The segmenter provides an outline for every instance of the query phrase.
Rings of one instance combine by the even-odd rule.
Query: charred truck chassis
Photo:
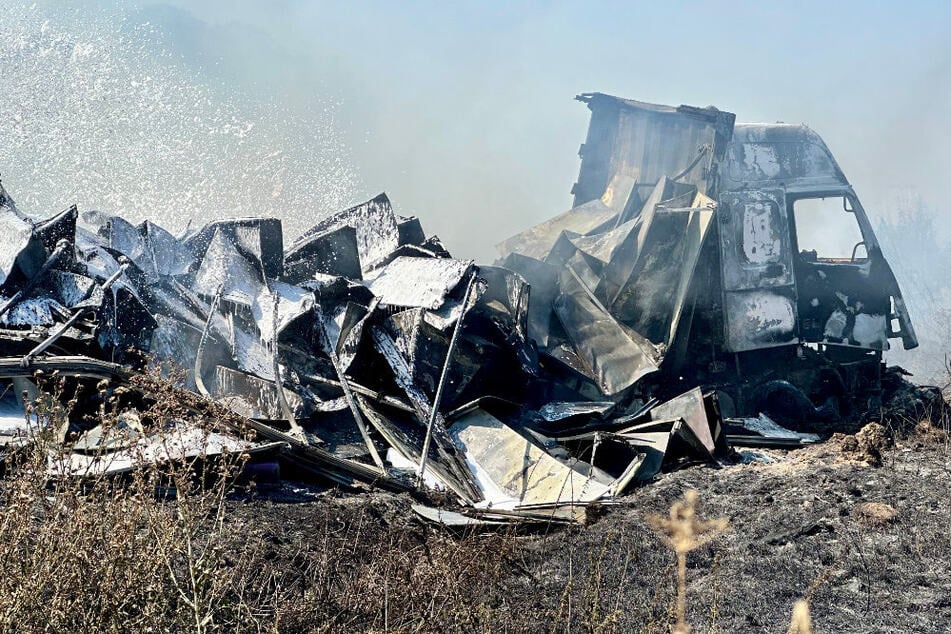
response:
[[[919,345],[894,275],[884,257],[863,206],[820,136],[802,124],[734,124],[734,115],[711,108],[657,106],[595,93],[578,96],[593,112],[587,138],[579,151],[582,161],[578,181],[573,189],[575,210],[598,200],[620,211],[615,227],[637,214],[657,220],[697,209],[688,198],[705,196],[712,215],[692,272],[684,265],[681,277],[689,277],[675,338],[665,339],[642,327],[643,316],[625,309],[623,292],[601,297],[618,319],[666,350],[658,370],[642,388],[660,399],[694,385],[717,390],[725,417],[766,413],[781,422],[859,420],[876,415],[882,402],[882,355],[892,338],[900,338],[906,350]],[[858,237],[848,253],[824,254],[802,240],[805,234],[820,232],[819,245],[831,246],[847,237],[833,235],[845,221]],[[808,218],[809,210],[817,206],[829,216]],[[667,180],[666,195],[652,195]]]

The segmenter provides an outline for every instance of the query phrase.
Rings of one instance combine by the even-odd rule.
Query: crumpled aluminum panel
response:
[[[611,488],[567,466],[517,432],[483,410],[477,409],[455,420],[449,434],[463,454],[474,474],[487,503],[493,508],[516,508],[529,505],[568,503],[590,503],[606,495]]]
[[[632,330],[623,328],[594,297],[570,269],[561,274],[561,294],[555,302],[555,312],[590,376],[595,377],[599,386],[605,395],[614,395],[630,387],[644,376],[658,370],[660,355],[656,347]]]
[[[445,302],[446,296],[456,288],[474,264],[471,260],[457,260],[445,258],[424,258],[398,257],[384,267],[377,277],[369,285],[370,290],[384,304],[392,306],[411,307],[419,307],[434,310],[439,308]]]
[[[356,230],[356,237],[362,272],[366,273],[378,266],[400,245],[398,221],[393,211],[392,206],[386,194],[382,193],[371,200],[323,219],[302,235],[291,247],[291,253],[315,235],[332,231],[344,226],[353,226]]]
[[[539,224],[500,243],[496,247],[503,258],[512,253],[517,253],[543,261],[563,231],[568,231],[578,234],[585,234],[596,229],[617,216],[617,212],[599,200],[594,200],[569,210],[549,220]]]
[[[0,285],[4,284],[13,273],[19,268],[24,275],[28,277],[41,266],[45,258],[41,242],[35,237],[32,224],[16,215],[12,210],[0,209],[0,235],[4,236],[3,243],[0,247]]]

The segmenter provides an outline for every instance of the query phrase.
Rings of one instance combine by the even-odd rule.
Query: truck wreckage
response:
[[[53,376],[67,417],[60,435],[70,448],[69,460],[50,466],[52,475],[79,477],[127,472],[142,463],[184,459],[201,453],[246,452],[259,464],[286,465],[345,487],[436,488],[451,492],[459,512],[416,506],[422,516],[450,524],[521,521],[578,521],[588,507],[609,501],[664,469],[729,459],[731,445],[799,446],[829,431],[878,417],[883,397],[883,352],[895,337],[908,349],[918,344],[900,292],[858,198],[823,141],[805,125],[735,124],[735,115],[712,108],[657,106],[596,93],[578,96],[592,112],[572,209],[500,243],[501,260],[490,267],[452,258],[438,238],[425,236],[418,218],[397,216],[385,194],[323,219],[285,248],[280,219],[268,218],[217,220],[177,237],[148,220],[135,226],[116,215],[72,208],[45,220],[24,215],[0,185],[0,217],[7,240],[0,250],[0,378],[4,383],[0,436],[7,456],[29,441],[46,419],[30,402]],[[177,365],[177,400],[216,423],[212,436],[183,420],[140,420],[136,408],[150,388],[145,369]],[[159,429],[174,429],[176,443],[155,441]],[[107,430],[100,415],[107,400],[115,415]]]

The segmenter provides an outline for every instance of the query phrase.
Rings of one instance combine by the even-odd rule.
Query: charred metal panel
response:
[[[465,456],[467,463],[475,475],[484,498],[495,508],[516,508],[523,505],[590,502],[600,498],[607,493],[609,487],[564,464],[517,432],[483,410],[478,409],[455,420],[450,435]]]
[[[262,273],[269,277],[280,277],[283,271],[283,237],[281,220],[273,218],[239,218],[235,219],[215,221],[206,225],[195,234],[185,239],[185,245],[197,260],[203,258],[215,235],[219,233],[233,244],[245,257],[258,260],[263,269]]]
[[[679,418],[689,427],[706,452],[712,456],[716,448],[711,426],[711,422],[708,418],[703,394],[700,388],[695,388],[679,396],[657,406],[650,410],[651,420],[658,421]]]
[[[223,403],[233,411],[248,418],[282,419],[284,417],[277,394],[277,386],[274,382],[218,365],[215,369],[215,378],[211,394],[217,400]],[[295,392],[281,387],[284,392],[284,396],[296,416],[302,415],[304,406],[302,400]]]
[[[496,247],[502,257],[515,253],[543,260],[564,230],[579,234],[585,234],[599,227],[617,216],[617,212],[606,205],[600,200],[593,200],[573,208],[549,220],[539,224],[498,244]]]
[[[790,227],[783,190],[750,190],[721,194],[718,214],[724,291],[733,291],[788,286],[794,283],[793,262],[790,235]]]
[[[214,297],[219,294],[225,299],[243,305],[249,305],[265,283],[260,264],[246,254],[242,254],[238,247],[228,236],[228,232],[216,230],[208,240],[194,282],[195,291],[207,297]]]
[[[728,292],[725,299],[726,327],[726,350],[733,352],[738,352],[762,348],[792,344],[797,342],[797,313],[795,300],[791,287],[784,289],[770,288]]]
[[[434,310],[442,306],[448,294],[456,288],[473,266],[473,262],[443,258],[426,258],[398,257],[388,264],[369,285],[370,290],[386,305],[406,307],[421,307]]]
[[[392,335],[405,360],[410,373],[411,380],[428,395],[435,394],[449,345],[449,337],[428,323],[425,309],[413,309],[400,312],[388,318],[385,323],[387,329]],[[442,396],[442,406],[448,408],[457,403],[459,397],[478,373],[483,365],[479,356],[469,345],[456,349],[446,382],[446,391]]]
[[[629,226],[628,233],[612,235],[617,245],[611,252],[610,259],[606,264],[595,291],[596,296],[606,304],[610,305],[615,299],[619,291],[631,278],[652,223],[657,204],[671,196],[671,182],[665,177],[661,177],[645,202],[634,224],[621,226]]]
[[[82,219],[86,224],[96,228],[98,237],[112,250],[123,254],[132,260],[152,284],[162,278],[186,273],[194,260],[193,253],[171,234],[157,225],[147,220],[137,225],[133,225],[120,217],[97,211],[87,211],[82,214]],[[203,243],[206,250],[208,243]]]
[[[379,265],[394,250],[400,245],[400,238],[398,222],[389,199],[384,192],[370,200],[323,219],[302,235],[293,245],[292,249],[309,240],[312,236],[334,230],[344,226],[352,226],[356,229],[357,244],[360,255],[362,272],[366,273]]]
[[[686,296],[713,213],[712,208],[689,207],[684,209],[676,208],[658,209],[637,259],[637,264],[626,284],[620,288],[610,310],[622,322],[655,344],[667,346],[671,343],[682,313]],[[708,198],[697,195],[697,205],[712,203]]]
[[[908,350],[918,347],[919,343],[908,311],[905,302],[900,293],[892,296],[893,312],[891,316],[897,324],[897,328],[893,328],[892,319],[889,320],[889,337],[901,337],[905,349]],[[894,286],[897,290],[897,281]]]
[[[42,242],[34,233],[33,226],[29,221],[22,218],[9,209],[0,209],[0,232],[4,237],[4,243],[0,249],[0,285],[6,284],[11,278],[18,279],[29,278],[39,271],[46,257]]]
[[[612,395],[627,389],[645,375],[656,371],[660,356],[658,349],[642,336],[618,323],[581,282],[570,268],[561,275],[561,294],[555,302],[555,312],[586,368],[586,374],[595,377],[604,394]]]
[[[530,287],[522,276],[506,268],[491,266],[480,266],[477,273],[484,282],[484,287],[475,308],[477,312],[486,314],[489,318],[497,323],[505,323],[512,325],[512,331],[509,335],[524,341],[528,335],[528,327],[530,295]]]
[[[718,214],[724,308],[726,351],[737,352],[798,342],[798,331],[794,273],[789,220],[782,190],[771,190],[746,190],[721,194]]]
[[[391,336],[381,328],[373,327],[371,333],[376,349],[390,367],[395,380],[403,390],[413,406],[420,426],[425,427],[432,411],[432,406],[427,395],[413,382],[412,373],[404,356]],[[461,497],[474,502],[482,500],[483,496],[471,471],[467,469],[464,457],[452,442],[446,430],[445,419],[437,411],[433,419],[432,434],[433,446],[438,448],[441,461],[446,463],[448,471],[454,476],[454,482],[447,479],[446,483]]]
[[[530,299],[528,307],[528,336],[536,341],[543,347],[548,345],[549,331],[552,314],[552,304],[558,293],[558,269],[546,263],[527,256],[514,253],[508,256],[502,263],[504,267],[517,273],[530,285]]]
[[[578,180],[572,191],[575,197],[575,206],[600,198],[608,192],[612,184],[620,182],[622,176],[642,184],[653,184],[665,176],[696,186],[703,193],[708,193],[716,179],[716,163],[724,157],[725,148],[731,137],[735,115],[712,108],[699,108],[688,106],[670,107],[617,98],[599,93],[579,95],[577,99],[587,104],[592,114],[587,140],[579,153],[582,159]]]
[[[816,133],[804,125],[776,124],[737,124],[734,128],[733,138],[725,157],[720,191],[768,187],[782,185],[789,189],[805,188],[810,189],[848,185],[847,180],[826,145]]]
[[[350,226],[342,226],[328,231],[313,234],[298,241],[285,255],[285,281],[296,284],[313,278],[316,273],[338,276],[359,280],[362,276],[356,229]]]
[[[398,231],[398,238],[400,246],[409,245],[421,246],[426,240],[426,236],[419,219],[414,215],[409,217],[397,217]]]
[[[46,250],[52,252],[61,240],[65,240],[73,244],[75,240],[78,211],[74,204],[68,209],[48,219],[38,221],[34,227],[34,231],[41,240]]]
[[[322,315],[323,323],[323,330],[327,339],[327,345],[333,346],[333,352],[337,357],[336,367],[345,373],[349,370],[358,352],[363,333],[375,304],[365,306],[356,302],[349,301],[338,305],[337,310],[331,314]]]
[[[420,463],[422,455],[423,435],[426,428],[411,416],[404,412],[381,408],[360,395],[357,399],[361,410],[373,427],[395,451],[415,465]],[[427,477],[434,477],[443,483],[445,487],[455,492],[463,499],[473,503],[482,497],[476,485],[475,479],[467,471],[467,482],[459,481],[459,455],[447,453],[447,446],[440,443],[432,443],[428,449],[427,462]],[[455,447],[447,437],[448,447],[455,451]]]
[[[710,229],[715,217],[713,201],[699,193],[691,211],[690,211],[681,246],[681,260],[677,269],[678,278],[676,283],[668,329],[665,343],[670,351],[679,336],[686,337],[689,332],[693,313],[688,311],[689,293]]]

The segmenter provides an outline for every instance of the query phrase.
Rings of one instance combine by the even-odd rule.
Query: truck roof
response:
[[[587,139],[581,150],[582,166],[574,190],[576,206],[600,197],[614,183],[625,178],[647,186],[663,175],[697,185],[701,192],[708,193],[709,176],[713,171],[719,174],[719,191],[753,188],[783,187],[788,191],[840,190],[850,185],[822,138],[805,125],[777,123],[734,123],[734,114],[713,107],[669,106],[616,97],[602,93],[586,93],[576,97],[593,111]],[[698,147],[706,153],[698,160]]]
[[[836,189],[850,186],[831,152],[818,134],[804,124],[764,123],[739,123],[734,126],[732,138],[728,146],[721,173],[721,191],[729,191],[753,185],[761,186],[784,185],[787,190],[813,190],[825,188]]]

